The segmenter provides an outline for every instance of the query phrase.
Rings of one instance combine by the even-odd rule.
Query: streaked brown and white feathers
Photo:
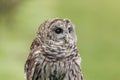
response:
[[[83,76],[82,76],[80,64],[81,60],[81,58],[77,50],[76,44],[76,40],[77,41],[75,32],[73,23],[70,20],[66,19],[52,18],[54,19],[49,19],[42,23],[40,27],[38,29],[37,34],[31,45],[30,49],[30,53],[26,61],[25,66],[26,80],[83,80]]]

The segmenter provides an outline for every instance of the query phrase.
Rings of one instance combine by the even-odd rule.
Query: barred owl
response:
[[[83,80],[83,78],[80,65],[81,59],[80,54],[79,54],[76,46],[76,42],[77,40],[73,23],[68,19],[54,18],[53,19],[49,19],[42,23],[38,29],[37,33],[34,40],[33,41],[30,48],[30,52],[25,64],[25,68],[24,66],[26,76],[26,80]]]

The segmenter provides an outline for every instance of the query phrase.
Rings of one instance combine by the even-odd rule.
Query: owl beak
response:
[[[68,35],[66,35],[65,38],[65,43],[68,43],[69,39]]]

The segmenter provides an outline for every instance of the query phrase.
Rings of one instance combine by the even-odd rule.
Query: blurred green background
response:
[[[80,53],[82,57],[82,70],[84,75],[84,79],[87,80],[120,80],[120,0],[0,0],[0,80],[25,80],[24,77],[24,64],[27,57],[29,53],[29,48],[34,37],[37,29],[40,24],[45,20],[49,18],[57,17],[62,18],[67,18],[71,19],[74,24],[76,25],[76,29],[78,40],[78,46],[77,44]]]

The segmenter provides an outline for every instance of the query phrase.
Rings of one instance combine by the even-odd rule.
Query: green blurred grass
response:
[[[78,40],[78,46],[77,44],[80,53],[82,57],[82,72],[83,70],[85,80],[116,80],[120,80],[120,58],[119,60],[120,54],[120,5],[120,1],[116,0],[97,0],[99,1],[93,0],[76,0],[72,1],[68,0],[59,0],[61,1],[53,0],[21,0],[23,1],[15,0],[19,2],[6,3],[5,2],[3,3],[7,5],[1,5],[5,0],[1,0],[0,2],[0,80],[25,80],[24,77],[24,73],[23,69],[26,58],[28,55],[29,51],[29,47],[34,37],[36,31],[41,22],[42,22],[46,19],[54,17],[66,18],[70,18],[75,25],[76,25],[76,29]]]

